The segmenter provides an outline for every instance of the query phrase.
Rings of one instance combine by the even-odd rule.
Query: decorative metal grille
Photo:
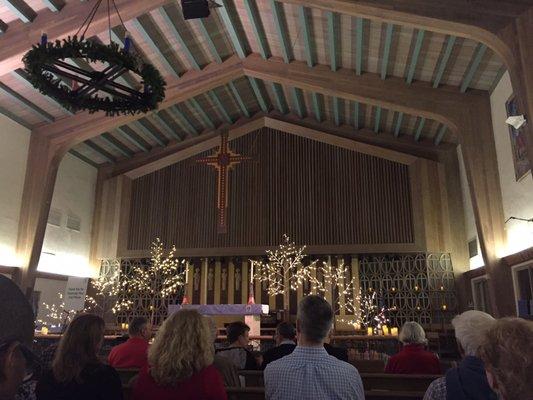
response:
[[[396,310],[388,313],[392,325],[399,326],[408,321],[415,321],[424,325],[449,323],[457,308],[452,262],[449,254],[411,254],[409,255],[399,255],[367,256],[360,258],[360,273],[361,291],[370,292],[375,291],[385,307],[392,308]]]
[[[137,317],[145,317],[149,319],[151,315],[150,302],[150,298],[144,293],[133,292],[123,292],[119,294],[118,299],[119,301],[127,299],[133,302],[131,309],[118,312],[116,317],[119,324],[124,323],[129,323],[132,318]],[[121,272],[121,277],[130,275],[134,267],[139,266],[143,268],[148,268],[151,261],[148,257],[141,259],[104,260],[102,263],[102,271],[108,273],[114,268],[120,268]],[[155,310],[154,319],[155,325],[159,325],[163,322],[167,315],[167,309],[169,304],[175,304],[181,302],[183,295],[183,290],[179,290],[175,295],[165,299],[156,294],[154,305]]]

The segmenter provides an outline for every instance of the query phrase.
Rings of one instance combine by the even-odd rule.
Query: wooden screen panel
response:
[[[195,163],[194,159],[213,153],[203,153],[192,159],[178,163],[133,181],[128,243],[128,250],[146,250],[155,237],[183,249],[265,247],[278,245],[285,232],[297,242],[312,245],[388,244],[414,242],[409,173],[409,166],[265,128],[230,142],[230,148],[238,153],[254,157],[254,161],[238,165],[230,174],[228,221],[228,234],[219,235],[216,228],[216,173],[213,168]]]

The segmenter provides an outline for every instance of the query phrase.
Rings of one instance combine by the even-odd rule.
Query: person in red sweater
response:
[[[400,333],[399,338],[403,345],[402,350],[397,354],[391,357],[388,362],[385,369],[385,373],[402,374],[424,374],[429,375],[433,374],[437,375],[442,373],[441,367],[438,357],[433,353],[426,350],[427,341],[424,330],[417,322],[406,322],[403,326]]]
[[[222,378],[217,369],[213,366],[214,350],[209,322],[195,310],[182,310],[167,318],[157,333],[155,339],[148,352],[148,364],[143,367],[140,372],[132,394],[132,400],[228,400]]]
[[[129,338],[126,342],[114,347],[111,351],[108,358],[109,365],[114,368],[123,369],[141,369],[147,362],[147,353],[151,336],[151,330],[146,318],[141,317],[137,317],[132,320],[128,330]]]

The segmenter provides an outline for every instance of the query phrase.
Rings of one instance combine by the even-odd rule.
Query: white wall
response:
[[[518,182],[516,182],[510,136],[508,127],[505,121],[507,117],[505,105],[512,93],[512,89],[509,75],[507,72],[502,78],[491,96],[492,117],[494,129],[501,188],[502,186],[503,203],[505,220],[512,216],[529,219],[533,217],[533,185],[531,171]],[[533,246],[533,223],[514,221],[509,221],[506,225],[508,242],[506,252],[500,256],[512,254]]]
[[[61,226],[47,225],[42,254],[38,270],[58,274],[77,276],[95,276],[99,272],[93,270],[89,264],[90,243],[94,208],[97,173],[96,169],[71,155],[67,154],[60,164],[51,207],[61,213]],[[78,217],[81,221],[81,232],[71,230],[66,227],[66,223],[68,215]]]
[[[19,266],[20,264],[16,256],[16,246],[20,211],[24,181],[25,177],[30,134],[29,130],[0,114],[0,265],[5,266]]]
[[[504,217],[506,221],[511,216],[529,219],[533,217],[533,185],[531,172],[517,182],[515,176],[510,135],[508,127],[505,121],[507,117],[506,110],[506,103],[513,93],[509,75],[506,72],[491,95],[492,118],[500,181],[502,192]],[[507,245],[501,257],[516,253],[520,251],[533,246],[533,222],[509,221],[506,225]],[[477,236],[474,217],[463,164],[461,156],[461,177],[465,210],[465,220],[468,240]],[[484,261],[480,258],[471,259],[471,269],[482,266]]]

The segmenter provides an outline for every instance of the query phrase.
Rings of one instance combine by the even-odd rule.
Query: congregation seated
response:
[[[324,348],[324,342],[333,324],[334,315],[331,307],[327,301],[317,295],[310,295],[301,300],[298,306],[297,321],[296,327],[298,338],[298,345],[291,354],[270,363],[264,371],[265,391],[265,396],[267,400],[302,399],[364,399],[364,392],[361,378],[356,368],[329,355]]]
[[[265,369],[268,364],[285,356],[292,353],[292,352],[296,347],[296,331],[294,327],[291,323],[286,322],[282,322],[278,324],[274,338],[276,346],[268,350],[263,354],[263,358],[262,369]]]
[[[479,351],[480,358],[484,361],[489,384],[498,395],[501,400],[512,400],[516,399],[527,400],[533,400],[533,322],[517,318],[504,318],[495,322],[487,333]]]
[[[61,339],[53,360],[51,370],[45,372],[37,384],[36,391],[38,400],[119,400],[123,399],[121,383],[118,373],[111,367],[100,362],[97,355],[103,343],[105,323],[102,318],[89,314],[85,314],[76,317],[69,325]]]
[[[148,352],[148,364],[143,367],[140,372],[133,390],[132,400],[182,400],[226,400],[227,396],[221,376],[213,364],[214,352],[213,340],[208,321],[195,310],[182,310],[173,314],[166,319],[157,333],[155,339]]]
[[[478,356],[478,352],[486,334],[495,322],[494,318],[488,314],[480,311],[469,310],[455,317],[452,321],[460,353],[463,358],[458,366],[447,371],[446,376],[433,381],[425,393],[424,400],[445,400],[449,399],[460,400],[496,400],[497,396],[490,387],[487,379],[483,362]]]
[[[146,318],[142,317],[136,317],[131,322],[128,329],[129,339],[125,342],[112,348],[108,358],[109,365],[115,368],[124,369],[142,368],[147,363],[147,354],[149,343],[151,336],[151,329]]]
[[[228,359],[239,369],[252,370],[259,369],[261,363],[256,360],[256,358],[251,351],[247,348],[249,344],[249,335],[250,327],[242,322],[238,321],[230,324],[226,327],[227,337],[229,344],[227,348],[219,349],[217,350],[217,354]]]
[[[238,370],[236,366],[228,359],[219,355],[220,354],[215,354],[213,364],[223,378],[224,384],[227,387],[237,387],[244,386],[239,377]],[[209,325],[212,337],[213,347],[217,337],[217,329],[215,321],[209,317],[205,317]]]
[[[437,375],[442,373],[439,359],[435,354],[426,350],[427,341],[424,329],[417,323],[412,321],[404,323],[399,335],[399,340],[403,346],[402,350],[397,354],[391,357],[388,362],[385,369],[385,373],[406,374],[433,374]]]

